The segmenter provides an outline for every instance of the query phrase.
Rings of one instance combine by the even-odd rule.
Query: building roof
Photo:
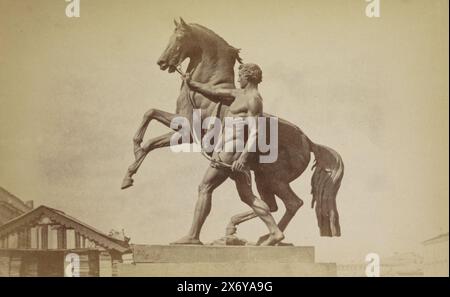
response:
[[[1,187],[0,188],[0,203],[8,204],[8,206],[13,207],[21,212],[26,212],[32,209],[32,208],[31,204],[27,204],[17,197],[9,192],[5,189]]]
[[[52,221],[69,228],[73,229],[80,234],[84,236],[98,245],[106,249],[115,250],[121,253],[125,253],[130,250],[128,242],[114,238],[70,216],[59,210],[42,205],[11,220],[0,226],[0,237],[10,233],[14,232],[19,228],[25,225],[30,225],[37,224],[42,217],[47,217]]]
[[[422,244],[426,245],[431,244],[437,243],[445,241],[449,241],[449,232],[447,232],[434,237],[422,242]]]

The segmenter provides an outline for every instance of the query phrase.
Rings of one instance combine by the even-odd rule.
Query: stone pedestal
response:
[[[118,276],[241,276],[336,276],[336,263],[315,263],[314,247],[277,246],[273,247],[247,246],[216,246],[162,245],[133,245],[133,263],[123,263],[118,266]]]

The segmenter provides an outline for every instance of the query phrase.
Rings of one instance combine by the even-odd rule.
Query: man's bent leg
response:
[[[198,190],[198,199],[195,207],[194,216],[193,220],[192,225],[188,234],[179,240],[172,244],[202,244],[199,238],[202,227],[206,219],[210,212],[211,208],[212,193],[214,189],[220,185],[228,178],[229,174],[226,169],[221,169],[209,167],[206,172]]]
[[[269,238],[265,241],[260,244],[262,245],[274,245],[284,239],[284,235],[277,225],[272,215],[268,206],[265,202],[254,195],[251,186],[247,177],[244,173],[234,173],[233,175],[239,195],[242,201],[247,204],[252,208],[256,215],[260,217],[269,229],[270,234]]]

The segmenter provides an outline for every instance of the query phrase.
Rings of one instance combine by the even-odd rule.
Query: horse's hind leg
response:
[[[232,235],[236,233],[237,229],[237,225],[254,218],[257,217],[257,216],[252,209],[251,211],[247,211],[233,216],[230,220],[229,224],[227,226],[226,231],[226,235]]]
[[[277,205],[275,201],[275,195],[265,185],[264,181],[261,180],[258,175],[255,174],[255,180],[257,187],[258,192],[262,200],[269,206],[269,211],[274,212],[278,210]],[[237,225],[257,217],[257,215],[252,211],[248,211],[236,215],[231,218],[229,223],[226,229],[226,235],[232,235],[236,233],[237,229]]]
[[[285,213],[278,223],[279,228],[284,231],[298,210],[303,204],[303,200],[299,198],[291,188],[289,184],[285,183],[278,187],[275,193],[284,203],[286,209]]]
[[[278,182],[274,188],[274,192],[283,202],[285,206],[286,210],[283,216],[280,220],[278,224],[279,229],[283,232],[294,216],[298,210],[303,204],[303,202],[295,193],[291,188],[289,184],[285,182]],[[261,236],[258,240],[257,244],[265,241],[269,237],[269,233],[268,235]]]

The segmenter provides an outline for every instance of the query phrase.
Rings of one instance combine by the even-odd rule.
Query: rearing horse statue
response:
[[[279,197],[285,205],[286,211],[278,223],[279,230],[284,231],[291,220],[301,206],[303,202],[290,187],[290,183],[301,175],[310,163],[311,153],[315,156],[314,172],[311,181],[313,198],[311,204],[315,209],[321,236],[340,236],[341,232],[336,202],[336,197],[340,186],[344,171],[343,161],[338,153],[332,149],[312,142],[297,126],[289,122],[278,118],[278,159],[272,163],[257,163],[253,169],[258,192],[262,200],[266,202],[273,213],[278,209],[275,196]],[[223,39],[211,30],[197,24],[187,24],[182,18],[179,23],[175,20],[175,29],[166,48],[157,62],[161,70],[173,73],[182,62],[189,57],[189,63],[186,71],[191,73],[192,80],[222,88],[235,88],[234,77],[234,68],[236,61],[242,63],[238,49],[231,46]],[[132,186],[133,182],[132,176],[136,173],[148,153],[155,149],[170,146],[170,139],[176,130],[149,140],[142,146],[144,136],[150,121],[155,120],[172,129],[170,124],[173,119],[181,116],[189,119],[192,128],[193,105],[201,110],[202,121],[209,116],[218,116],[222,119],[228,106],[224,105],[217,109],[216,103],[198,93],[193,93],[186,84],[182,84],[176,105],[176,113],[171,113],[152,108],[146,112],[133,140],[135,160],[128,169],[122,184],[122,189]],[[227,227],[227,236],[236,233],[236,226],[241,223],[257,216],[252,210],[233,216]],[[268,235],[261,237],[258,242],[266,240]],[[192,143],[193,137],[187,137]]]

